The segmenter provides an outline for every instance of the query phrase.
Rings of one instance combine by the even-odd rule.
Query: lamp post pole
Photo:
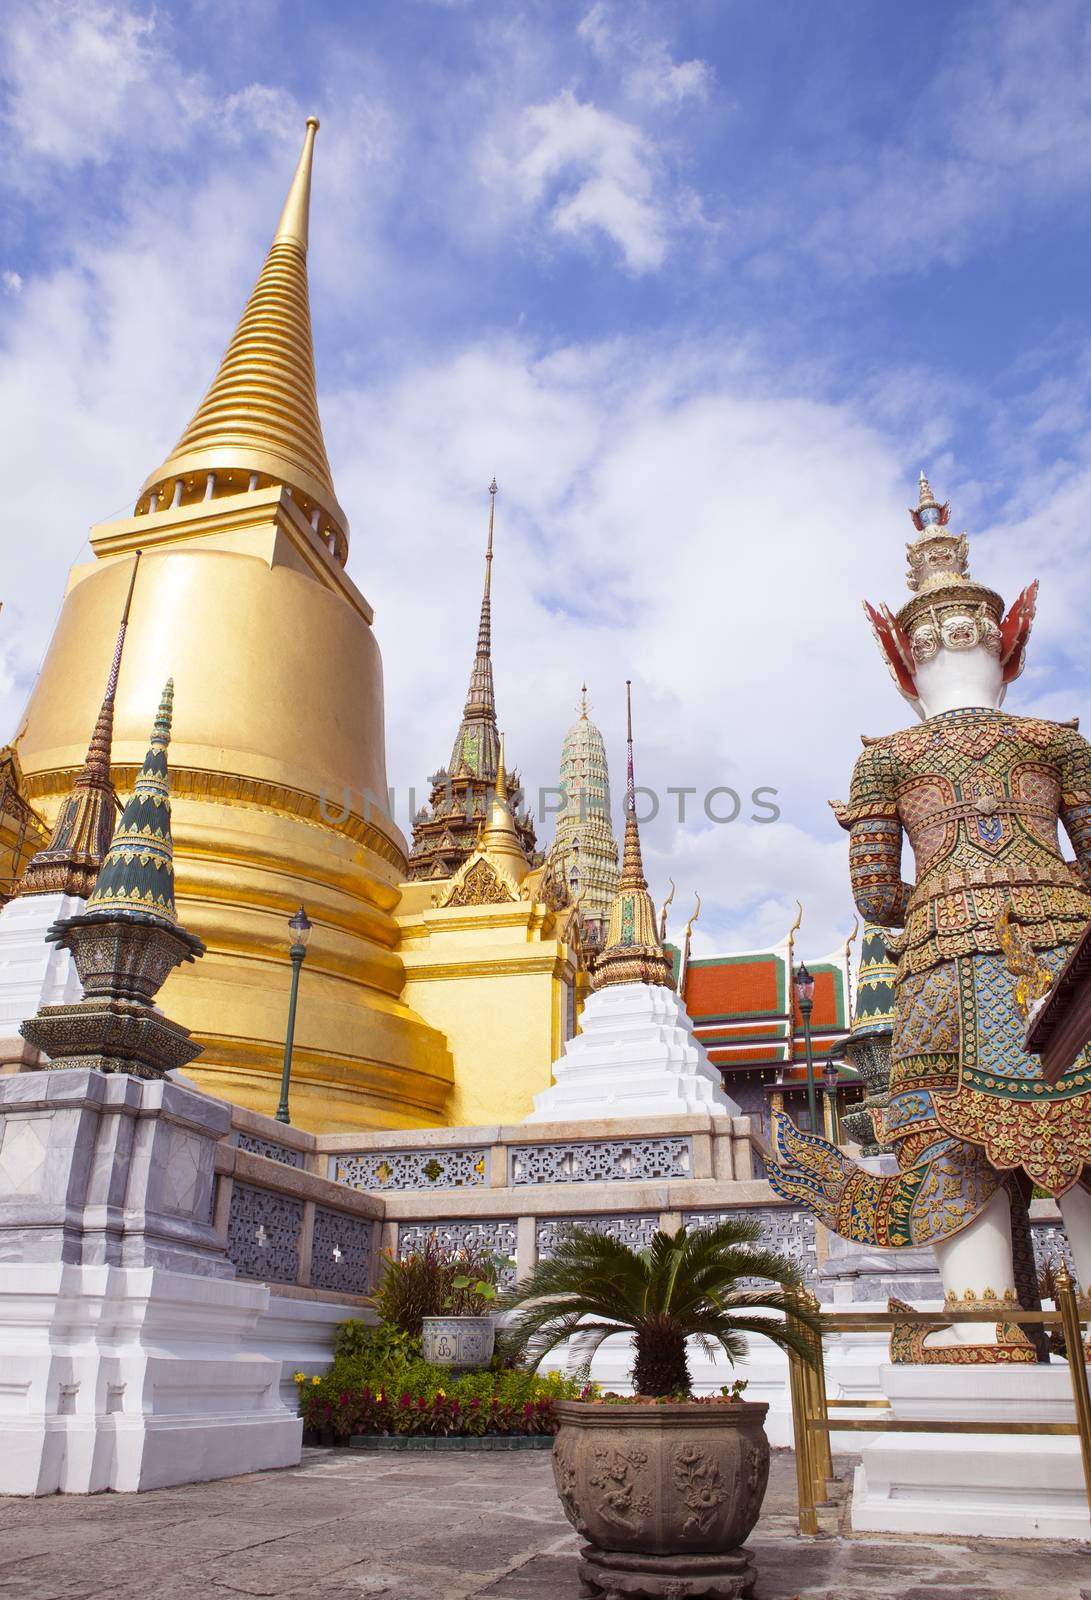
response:
[[[824,1086],[827,1099],[827,1118],[829,1126],[830,1141],[840,1146],[841,1136],[838,1097],[839,1075],[836,1063],[832,1060],[827,1062],[824,1072]]]
[[[804,1030],[809,1128],[812,1133],[817,1133],[817,1109],[811,1031],[811,1016],[813,1005],[814,978],[802,963],[795,975],[795,984]]]
[[[294,1035],[300,973],[306,954],[307,943],[312,925],[302,905],[288,923],[292,938],[289,953],[292,969],[290,994],[280,1098],[274,1119],[285,1124],[290,1124],[289,1096]]]

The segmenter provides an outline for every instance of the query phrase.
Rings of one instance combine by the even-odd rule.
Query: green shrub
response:
[[[339,1324],[335,1338],[334,1351],[336,1358],[365,1358],[376,1365],[403,1365],[422,1356],[420,1339],[389,1323],[369,1324],[361,1320],[352,1319]]]
[[[421,1248],[401,1259],[389,1256],[384,1261],[381,1280],[372,1301],[383,1322],[415,1338],[421,1337],[423,1317],[445,1315],[478,1315],[488,1311],[495,1296],[498,1263],[489,1252],[469,1250],[454,1252],[443,1249],[433,1234]]]

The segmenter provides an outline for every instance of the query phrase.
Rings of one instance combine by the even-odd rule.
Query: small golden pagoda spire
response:
[[[497,773],[487,822],[481,833],[478,843],[479,850],[506,870],[516,883],[521,883],[530,871],[530,865],[517,832],[509,801],[504,755],[504,739],[502,734],[500,740]]]
[[[488,779],[496,770],[498,743],[495,696],[491,652],[491,574],[493,555],[495,505],[498,487],[494,476],[489,487],[490,501],[484,583],[475,656],[462,718],[453,748],[449,770],[451,775],[457,774],[463,762],[473,777]]]
[[[613,903],[604,947],[594,965],[593,988],[598,989],[614,984],[635,983],[674,987],[672,962],[664,950],[658,934],[654,909],[643,870],[635,802],[631,694],[631,681],[626,679],[627,701],[627,761],[626,824],[621,876]]]
[[[136,552],[103,699],[84,763],[60,809],[48,845],[32,858],[16,891],[19,896],[58,893],[85,899],[91,892],[113,837],[118,803],[111,777],[111,757],[115,698],[124,643],[141,552]]]
[[[138,497],[138,513],[271,484],[283,484],[324,542],[332,541],[340,558],[347,556],[348,524],[335,494],[318,411],[307,275],[308,219],[314,144],[319,119],[310,117],[299,161],[266,261],[211,386],[170,457],[147,478]]]

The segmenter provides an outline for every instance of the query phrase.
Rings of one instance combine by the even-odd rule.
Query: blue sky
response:
[[[470,668],[489,477],[497,473],[496,672],[501,719],[530,789],[550,781],[584,675],[620,778],[624,676],[634,677],[641,777],[650,784],[775,786],[785,815],[774,827],[658,819],[645,830],[652,887],[702,891],[704,948],[739,948],[779,936],[803,899],[809,952],[825,951],[851,926],[843,839],[823,802],[845,792],[860,732],[881,733],[905,721],[859,610],[860,597],[900,601],[908,504],[922,464],[971,536],[972,569],[1010,597],[1035,575],[1043,586],[1028,668],[1008,704],[1064,716],[1086,709],[1090,484],[1087,265],[1091,192],[1091,15],[1078,3],[883,6],[876,3],[439,3],[16,4],[0,48],[3,220],[0,242],[0,406],[7,519],[0,710],[12,734],[88,526],[126,508],[195,409],[261,262],[309,112],[321,115],[313,199],[311,279],[322,411],[337,488],[352,525],[351,573],[372,602],[386,669],[390,779],[416,786],[448,750]]]

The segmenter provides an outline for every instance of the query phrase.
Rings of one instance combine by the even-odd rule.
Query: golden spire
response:
[[[115,698],[123,650],[141,552],[136,552],[103,700],[87,752],[86,759],[60,809],[48,845],[31,859],[16,892],[20,895],[59,893],[85,899],[91,892],[113,839],[118,801],[111,777],[111,758]]]
[[[663,949],[656,923],[655,913],[643,871],[635,801],[631,697],[631,681],[626,679],[627,699],[627,761],[626,822],[622,869],[618,889],[613,902],[604,947],[594,965],[593,986],[598,989],[614,984],[637,983],[674,987],[672,962]]]
[[[496,778],[487,822],[481,833],[477,847],[484,854],[503,866],[516,883],[522,882],[530,870],[530,865],[518,835],[512,815],[508,793],[504,754],[504,738],[501,734]]]
[[[145,480],[138,502],[138,513],[273,483],[284,484],[325,543],[332,534],[339,557],[347,555],[347,521],[336,499],[318,411],[306,264],[311,173],[318,118],[310,117],[299,162],[267,258],[211,386],[170,457]]]
[[[588,718],[589,705],[588,700],[588,692],[586,682],[584,682],[581,688],[581,696],[578,708],[579,712],[580,720],[586,721]]]

